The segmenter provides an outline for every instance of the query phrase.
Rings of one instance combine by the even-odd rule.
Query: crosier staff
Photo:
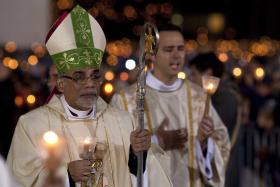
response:
[[[159,34],[157,28],[154,24],[148,22],[144,24],[141,34],[140,38],[139,47],[140,45],[139,62],[139,66],[137,67],[140,73],[140,74],[137,80],[137,114],[138,128],[143,129],[144,129],[144,110],[145,96],[146,74],[145,68],[146,64],[146,55],[152,55],[152,56],[156,55],[158,48]],[[141,152],[137,154],[137,187],[143,187],[143,152]]]

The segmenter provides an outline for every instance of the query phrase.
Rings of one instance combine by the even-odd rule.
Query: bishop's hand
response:
[[[73,161],[68,164],[68,170],[74,182],[84,182],[88,181],[89,178],[91,173],[92,168],[91,167],[91,162],[88,160],[75,160],[77,161]]]
[[[146,129],[139,129],[139,128],[132,132],[131,132],[130,136],[130,140],[133,152],[136,154],[142,151],[145,151],[149,149],[151,145],[151,136],[150,132]]]

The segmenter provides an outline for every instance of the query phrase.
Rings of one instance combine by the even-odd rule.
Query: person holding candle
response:
[[[146,82],[145,111],[145,122],[146,126],[152,134],[152,142],[159,144],[163,150],[167,153],[170,159],[171,179],[175,187],[180,187],[184,186],[193,187],[199,187],[209,185],[217,187],[224,186],[226,164],[229,156],[230,146],[227,130],[214,109],[211,105],[209,115],[204,116],[206,95],[200,87],[187,80],[178,79],[177,75],[183,68],[185,57],[185,45],[183,35],[181,29],[173,25],[166,24],[158,27],[159,33],[159,48],[156,56],[151,56],[150,60],[154,62],[154,68],[147,72]],[[136,83],[114,95],[111,102],[112,105],[135,114],[136,112]],[[147,168],[153,170],[148,164]]]
[[[226,178],[226,187],[233,187],[238,186],[239,182],[238,180],[234,180],[239,177],[239,171],[237,166],[236,168],[236,163],[238,163],[239,155],[236,143],[238,138],[241,125],[241,96],[239,92],[238,86],[231,81],[226,77],[224,64],[218,58],[214,52],[210,52],[198,54],[193,60],[191,60],[189,65],[191,69],[191,80],[197,84],[203,86],[202,82],[203,76],[213,76],[219,78],[220,82],[216,92],[211,96],[211,100],[215,109],[217,110],[217,112],[226,126],[228,130],[231,141],[231,151],[230,158],[228,164]]]
[[[158,171],[152,175],[156,176],[156,180],[164,181],[168,184],[161,186],[171,187],[172,185],[166,177],[165,172],[153,155],[150,148],[151,142],[151,136],[147,129],[141,130],[136,128],[133,117],[128,113],[114,108],[107,104],[99,96],[99,92],[102,82],[100,67],[106,43],[105,36],[101,27],[96,20],[81,7],[76,5],[70,13],[63,14],[52,27],[46,39],[46,46],[57,68],[58,73],[58,77],[55,91],[53,96],[47,104],[32,111],[20,117],[13,138],[8,157],[7,163],[17,181],[23,186],[28,187],[35,187],[42,186],[50,174],[44,164],[43,159],[40,153],[41,148],[38,140],[42,137],[45,132],[50,130],[56,133],[65,143],[63,147],[66,151],[62,157],[61,162],[55,171],[55,175],[61,176],[64,182],[64,186],[117,187],[128,187],[132,186],[131,175],[137,175],[137,159],[136,154],[141,151],[144,151],[145,158],[153,164]],[[81,153],[79,147],[80,142],[88,137],[97,140],[96,145],[92,142],[93,145],[85,144],[82,150],[86,152],[86,158]],[[95,155],[101,160],[97,162]],[[93,183],[88,184],[88,181],[96,181]]]

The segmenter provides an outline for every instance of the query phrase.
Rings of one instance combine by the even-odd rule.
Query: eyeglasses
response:
[[[77,84],[84,85],[87,83],[88,79],[89,79],[95,83],[96,84],[98,84],[102,82],[102,78],[100,74],[94,74],[96,73],[91,74],[88,78],[85,74],[81,73],[76,73],[78,74],[75,74],[71,77],[72,76],[62,75],[60,77],[69,79],[75,81]]]

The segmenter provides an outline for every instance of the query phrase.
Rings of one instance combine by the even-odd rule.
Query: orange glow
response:
[[[33,55],[32,55],[28,57],[28,63],[31,65],[36,65],[38,63],[38,59],[37,56]]]
[[[62,10],[68,9],[72,7],[73,5],[73,1],[71,0],[58,0],[57,3],[57,7]]]
[[[265,73],[264,69],[260,67],[255,70],[255,75],[256,79],[260,80],[264,77]]]
[[[207,23],[209,30],[213,33],[217,33],[221,32],[224,29],[225,25],[225,18],[223,14],[217,13],[213,13],[209,15],[207,19]]]
[[[17,60],[15,59],[10,59],[8,63],[8,67],[13,70],[17,69],[19,64]]]
[[[33,43],[31,49],[32,47],[32,50],[36,55],[37,56],[41,58],[42,57],[46,54],[46,49],[43,47],[44,46],[39,43]]]
[[[17,107],[18,105],[18,107],[22,106],[24,101],[22,97],[20,96],[16,96],[14,101]]]
[[[233,69],[233,72],[232,72],[235,77],[240,77],[242,75],[242,71],[241,68],[237,67]]]
[[[104,92],[108,95],[112,94],[114,90],[114,88],[112,84],[110,83],[105,83],[104,88]]]
[[[218,57],[220,61],[225,63],[226,62],[228,61],[228,55],[225,53],[220,53],[218,56]]]
[[[10,41],[6,43],[4,47],[7,52],[11,53],[15,52],[17,48],[17,44],[13,41]]]
[[[26,99],[27,103],[30,104],[34,104],[36,101],[36,97],[33,95],[28,95]]]
[[[130,6],[125,6],[123,12],[124,15],[130,20],[132,20],[136,18],[137,17],[137,13],[134,7]]]
[[[116,56],[112,55],[111,55],[107,57],[106,61],[108,65],[115,66],[118,64],[118,58]]]
[[[111,71],[107,71],[105,74],[105,79],[108,81],[110,81],[114,79],[114,73]]]
[[[187,54],[189,54],[193,52],[197,49],[198,45],[196,41],[194,40],[190,40],[186,42],[185,43],[185,49]]]
[[[120,73],[120,80],[125,81],[127,81],[129,77],[128,73],[127,72],[124,72]]]
[[[9,67],[9,61],[12,59],[9,57],[5,57],[3,60],[3,65],[7,67]]]

